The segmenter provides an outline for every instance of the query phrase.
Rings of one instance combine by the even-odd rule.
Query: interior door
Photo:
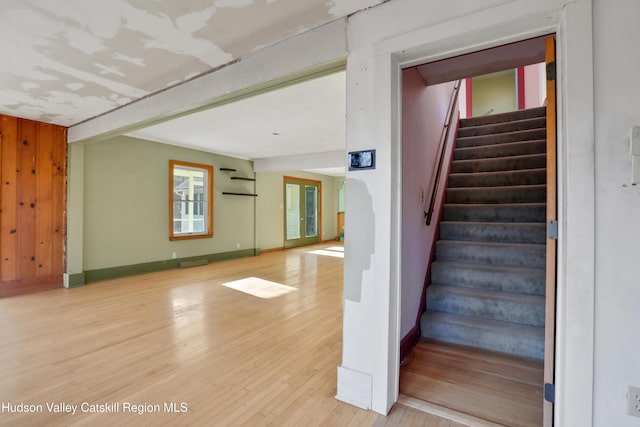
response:
[[[555,339],[556,285],[556,254],[557,234],[549,232],[557,228],[557,184],[556,161],[557,157],[556,150],[556,105],[555,46],[555,37],[546,38],[547,94],[546,124],[547,128],[547,216],[548,230],[546,244],[546,293],[545,326],[544,380],[545,386],[545,397],[543,409],[544,426],[549,427],[553,426],[553,403],[555,392],[552,392],[554,385]]]
[[[285,177],[284,187],[285,215],[285,248],[288,248],[319,243],[321,234],[320,229],[321,220],[320,218],[321,182],[289,177]]]

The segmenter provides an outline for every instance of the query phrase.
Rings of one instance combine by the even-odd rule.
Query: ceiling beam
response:
[[[346,38],[346,19],[340,19],[262,49],[217,70],[151,95],[112,111],[70,127],[68,131],[68,142],[90,142],[107,138],[135,130],[198,111],[224,104],[337,71],[345,68],[347,51]]]

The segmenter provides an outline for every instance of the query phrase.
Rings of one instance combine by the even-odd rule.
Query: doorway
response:
[[[495,108],[483,107],[480,117],[466,120],[465,126],[477,126],[460,133],[452,169],[462,181],[453,185],[455,191],[443,198],[442,204],[448,203],[449,215],[442,218],[447,221],[447,227],[468,226],[464,221],[472,221],[474,227],[491,229],[497,225],[493,222],[508,223],[508,229],[526,221],[510,213],[503,218],[501,213],[513,208],[515,202],[537,202],[541,214],[535,218],[537,234],[534,240],[520,236],[511,236],[509,241],[493,236],[489,240],[485,235],[453,234],[438,237],[438,228],[432,230],[433,242],[439,240],[438,277],[434,277],[428,273],[432,265],[425,266],[426,274],[425,284],[432,283],[436,285],[427,295],[427,302],[431,315],[422,318],[422,335],[434,341],[483,349],[477,353],[482,364],[490,357],[483,350],[492,350],[540,360],[544,350],[545,370],[544,374],[546,386],[553,387],[555,298],[555,242],[547,239],[546,262],[546,321],[542,322],[545,316],[544,224],[545,218],[543,201],[546,191],[547,221],[555,221],[555,196],[556,192],[555,161],[555,93],[550,90],[547,82],[547,102],[530,110],[536,112],[536,120],[526,112],[513,119],[506,113],[490,118]],[[455,79],[473,77],[475,73],[506,73],[493,67],[504,67],[506,62],[510,68],[536,64],[546,60],[548,71],[556,64],[553,55],[553,38],[544,36],[419,66],[417,75],[428,86]],[[460,256],[444,253],[448,245],[475,250],[473,257],[477,255],[476,245],[481,249],[486,242],[492,248],[535,248],[540,258],[540,265],[518,264],[512,260],[489,259],[492,271],[496,276],[487,284],[459,277],[457,268],[463,268],[467,274],[466,254]],[[514,348],[503,348],[487,343],[476,342],[475,324],[467,329],[464,323],[450,324],[474,317],[480,322],[491,323],[499,331],[515,328],[525,330],[535,336],[537,353],[522,352]],[[461,198],[455,195],[476,190],[489,191],[515,191],[519,186],[529,185],[541,188],[540,200],[493,197]],[[497,280],[505,281],[516,265],[520,267],[536,267],[517,274],[536,276],[536,291],[524,292],[518,289],[496,287]],[[500,306],[502,299],[517,300],[536,305],[536,322],[524,321],[516,318],[517,309],[510,308],[496,316],[486,307]],[[528,367],[524,370],[541,370],[532,379],[526,378],[533,386],[525,397],[533,402],[531,412],[536,424],[542,419],[542,363],[535,363],[535,369]],[[511,165],[514,158],[537,158],[540,165]],[[485,206],[480,203],[489,203],[493,213],[500,216],[499,221],[480,215]],[[553,407],[548,403],[544,403],[544,425],[551,425]],[[451,209],[467,209],[471,219],[455,217]],[[507,174],[527,176],[525,181],[501,180]],[[432,382],[433,376],[425,376],[425,390],[436,390]],[[421,258],[434,259],[434,246],[426,245],[427,250],[431,246],[431,253],[427,252]],[[504,367],[513,361],[496,363],[497,372],[501,373]],[[473,162],[487,162],[476,170],[470,166]],[[514,89],[513,78],[501,86]],[[442,375],[434,367],[431,359],[429,364],[434,375]],[[484,304],[481,310],[475,310],[477,300]],[[425,353],[428,358],[434,352],[432,346]],[[549,72],[546,79],[552,82],[556,78]],[[412,236],[417,233],[411,233],[403,229],[403,236]],[[498,151],[512,147],[522,151]],[[448,371],[449,356],[443,370]],[[411,198],[414,194],[410,192],[402,196]],[[530,180],[529,175],[537,174],[537,178]],[[414,116],[407,110],[405,118]],[[487,183],[479,178],[492,178]],[[504,414],[509,421],[513,414]],[[419,331],[420,325],[416,322],[415,329]],[[474,172],[475,176],[462,174]],[[474,337],[467,340],[465,334]],[[505,341],[501,333],[501,345]],[[449,265],[446,261],[459,263]],[[467,392],[469,387],[460,387]],[[474,266],[468,270],[476,272]]]
[[[284,216],[285,228],[284,244],[285,248],[290,248],[320,243],[321,229],[321,181],[310,180],[306,179],[284,176]]]

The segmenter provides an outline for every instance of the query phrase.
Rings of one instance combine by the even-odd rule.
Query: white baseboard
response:
[[[364,373],[340,366],[337,371],[337,392],[336,399],[354,406],[367,410],[371,409],[372,389],[372,380],[371,375]]]

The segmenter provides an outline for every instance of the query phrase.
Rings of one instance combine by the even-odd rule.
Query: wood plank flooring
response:
[[[462,425],[398,404],[387,417],[336,401],[336,367],[341,363],[343,258],[340,246],[324,245],[266,254],[256,257],[102,282],[75,289],[58,289],[35,294],[0,299],[0,426],[102,426],[107,425],[210,426],[423,426],[458,427]],[[46,403],[78,405],[75,414],[50,412]],[[22,413],[3,408],[9,405],[29,404],[42,412]],[[176,412],[164,410],[174,402]]]
[[[543,366],[542,361],[505,355],[493,352],[424,340],[418,344],[401,369],[400,378],[400,392],[411,397],[489,421],[490,423],[512,427],[536,427],[542,425],[542,402]]]

